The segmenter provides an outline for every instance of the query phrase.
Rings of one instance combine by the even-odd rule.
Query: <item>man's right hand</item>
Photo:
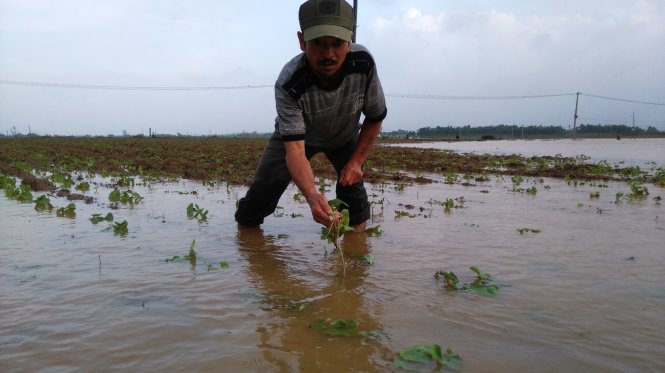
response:
[[[326,198],[323,194],[318,193],[314,193],[306,198],[311,210],[312,216],[315,221],[327,227],[330,226],[331,222],[330,217],[332,216],[333,212],[332,208],[330,207]]]

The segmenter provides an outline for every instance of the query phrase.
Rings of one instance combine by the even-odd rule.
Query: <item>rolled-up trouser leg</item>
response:
[[[239,200],[238,208],[235,214],[235,219],[239,224],[247,226],[256,226],[262,224],[265,217],[273,213],[281,196],[291,181],[291,177],[286,164],[286,152],[282,140],[277,136],[273,135],[270,140],[263,153],[258,165],[252,182],[245,196]]]
[[[336,170],[338,177],[338,182],[336,186],[336,197],[349,205],[350,225],[356,225],[367,221],[370,217],[370,207],[366,190],[362,180],[355,184],[348,186],[341,186],[339,183],[339,177],[343,168],[347,163],[356,147],[357,137],[356,137],[340,149],[336,149],[331,151],[325,151],[325,155],[331,162]]]

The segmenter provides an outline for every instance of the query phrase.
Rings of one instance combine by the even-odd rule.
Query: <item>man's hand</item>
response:
[[[326,198],[323,194],[315,193],[307,197],[307,201],[310,207],[313,218],[315,221],[327,227],[329,227],[331,223],[330,217],[332,216],[333,212],[332,208],[330,207]]]
[[[343,186],[350,186],[357,183],[361,181],[364,175],[361,168],[361,165],[351,159],[344,167],[341,172],[339,182]]]

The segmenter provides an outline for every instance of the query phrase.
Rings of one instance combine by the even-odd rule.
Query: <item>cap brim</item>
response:
[[[317,38],[327,36],[335,37],[349,42],[352,40],[352,31],[343,27],[334,25],[318,25],[309,28],[303,31],[304,41],[310,41]]]

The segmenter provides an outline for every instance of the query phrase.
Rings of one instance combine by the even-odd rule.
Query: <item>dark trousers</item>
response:
[[[239,200],[238,208],[235,214],[235,219],[239,224],[247,226],[257,226],[263,223],[265,217],[271,214],[275,211],[279,200],[292,179],[286,164],[286,151],[282,140],[279,135],[274,134],[271,138],[263,153],[258,165],[252,182],[245,196]],[[350,186],[336,185],[336,197],[349,205],[350,225],[357,225],[369,219],[370,215],[370,208],[366,191],[362,181]],[[321,149],[305,146],[305,152],[308,160],[318,153],[323,152],[334,167],[337,173],[338,179],[341,171],[348,161],[354,150],[357,142],[357,136],[339,149]]]

